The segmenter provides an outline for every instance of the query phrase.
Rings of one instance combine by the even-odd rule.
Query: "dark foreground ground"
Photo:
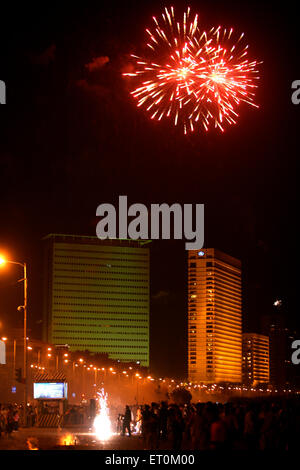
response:
[[[0,439],[0,450],[27,450],[30,446],[36,447],[40,450],[53,450],[57,449],[68,450],[74,449],[81,450],[100,450],[104,449],[109,450],[143,450],[143,439],[139,436],[126,436],[114,435],[106,442],[100,442],[96,437],[88,428],[72,427],[72,429],[65,428],[61,429],[51,428],[32,428],[20,428],[18,431],[14,431],[10,437],[2,435]]]

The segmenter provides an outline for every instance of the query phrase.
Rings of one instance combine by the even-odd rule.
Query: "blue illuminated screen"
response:
[[[67,383],[57,382],[51,382],[49,383],[34,383],[34,399],[60,399],[67,398]]]

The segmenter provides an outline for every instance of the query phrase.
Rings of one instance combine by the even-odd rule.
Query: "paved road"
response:
[[[143,439],[138,436],[134,436],[130,437],[126,436],[113,435],[106,443],[99,442],[94,434],[87,428],[71,428],[56,429],[52,428],[21,428],[17,431],[13,432],[10,437],[4,436],[0,437],[0,450],[24,450],[29,448],[28,439],[33,446],[35,443],[40,450],[46,450],[62,448],[68,450],[75,448],[78,450],[84,449],[89,450],[93,449],[98,450],[104,449],[111,450],[132,450],[143,449]],[[69,446],[63,445],[69,440],[73,445]],[[76,444],[73,443],[76,438]]]

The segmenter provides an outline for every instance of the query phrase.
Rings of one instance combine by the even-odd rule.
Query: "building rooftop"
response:
[[[89,244],[111,246],[116,246],[139,247],[144,247],[144,245],[149,244],[152,240],[143,240],[121,239],[116,238],[110,239],[100,239],[95,236],[78,235],[68,234],[49,234],[41,239],[52,242],[65,243]]]

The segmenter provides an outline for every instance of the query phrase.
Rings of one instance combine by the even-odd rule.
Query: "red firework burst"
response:
[[[135,87],[130,93],[137,101],[137,106],[143,107],[149,112],[152,119],[170,118],[176,125],[182,125],[185,133],[194,130],[197,126],[208,130],[211,124],[224,130],[224,123],[231,124],[236,123],[238,104],[244,102],[256,107],[254,100],[254,90],[257,86],[254,82],[258,79],[257,62],[247,60],[248,45],[244,45],[244,34],[240,35],[238,39],[234,39],[233,29],[227,30],[221,27],[211,29],[208,33],[199,29],[197,14],[190,20],[190,8],[185,12],[181,22],[176,20],[173,7],[169,11],[166,7],[159,22],[154,16],[155,29],[151,31],[147,29],[149,53],[146,58],[132,56],[135,67],[135,72],[122,74],[133,78]]]

